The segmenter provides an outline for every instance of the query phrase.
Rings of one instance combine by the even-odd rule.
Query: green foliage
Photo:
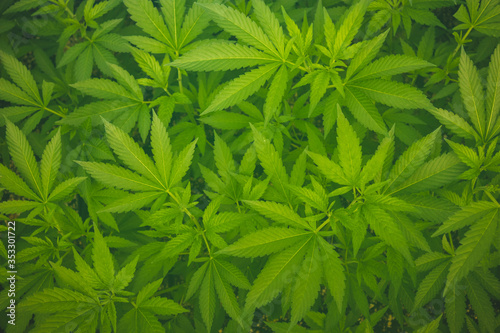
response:
[[[0,216],[6,221],[16,221],[14,248],[7,222],[0,231],[8,241],[0,246],[2,287],[0,303],[4,309],[16,299],[16,326],[4,315],[0,328],[4,332],[313,332],[497,332],[500,328],[500,204],[500,153],[498,145],[500,130],[500,5],[498,1],[357,0],[305,1],[126,0],[28,1],[8,0],[0,5],[0,148]],[[10,293],[8,277],[16,271],[15,299]]]

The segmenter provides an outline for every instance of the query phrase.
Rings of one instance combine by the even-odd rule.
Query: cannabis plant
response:
[[[0,305],[7,311],[0,324],[5,332],[232,332],[497,332],[500,328],[500,148],[500,2],[494,1],[284,0],[280,1],[90,0],[8,0],[0,4],[0,144],[1,242]]]

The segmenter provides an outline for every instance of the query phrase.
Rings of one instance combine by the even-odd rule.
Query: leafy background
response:
[[[500,1],[320,0],[239,1],[127,0],[123,1],[7,0],[0,3],[0,106],[2,219],[17,221],[17,319],[13,327],[3,315],[0,326],[8,332],[421,332],[497,332],[500,326],[500,257],[499,188],[500,154],[496,145],[500,131]],[[7,307],[7,269],[2,265],[0,305]],[[6,262],[10,253],[2,243],[0,255]],[[6,239],[7,226],[1,226],[2,238]]]

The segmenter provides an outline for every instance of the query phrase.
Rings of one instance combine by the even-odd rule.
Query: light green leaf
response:
[[[332,181],[342,185],[351,185],[350,181],[346,177],[341,167],[336,163],[332,161],[326,157],[312,152],[307,152],[310,157],[312,158],[314,162],[318,167],[322,174]]]
[[[182,306],[169,299],[161,297],[155,297],[148,299],[141,303],[140,308],[151,312],[156,314],[165,316],[166,315],[175,315],[184,312],[188,312]]]
[[[412,312],[413,312],[426,304],[434,298],[442,288],[446,280],[446,277],[450,263],[446,262],[441,264],[435,268],[429,273],[426,276],[422,281],[419,286],[415,297],[415,301]]]
[[[451,333],[460,332],[464,324],[464,319],[466,316],[466,310],[465,289],[462,284],[456,284],[451,286],[448,292],[445,296],[445,312],[448,325]]]
[[[79,55],[83,53],[88,46],[90,42],[86,41],[85,42],[79,43],[74,45],[67,50],[63,55],[57,65],[57,68],[60,68],[74,61]]]
[[[0,163],[0,184],[13,193],[17,195],[37,201],[43,201],[40,197],[34,193],[22,179],[12,171]]]
[[[93,269],[89,265],[80,255],[73,247],[73,255],[75,260],[75,264],[79,274],[88,286],[89,285],[92,289],[103,289],[107,287],[105,283],[103,283],[99,277]]]
[[[176,49],[180,49],[179,41],[181,26],[183,19],[185,11],[185,0],[160,0],[162,7],[162,12],[171,35],[171,39],[176,47]]]
[[[201,115],[204,115],[211,112],[221,110],[234,105],[242,101],[257,91],[272,75],[276,70],[279,65],[278,63],[274,64],[267,64],[252,70],[227,83],[214,98],[210,105],[203,111]]]
[[[377,109],[373,103],[364,93],[357,89],[352,87],[346,86],[345,89],[346,98],[345,102],[351,112],[357,120],[367,128],[381,134],[387,135],[387,131],[386,126],[382,117]]]
[[[180,33],[180,37],[178,41],[178,48],[184,47],[204,31],[204,30],[209,24],[210,20],[209,15],[205,14],[205,10],[200,6],[194,5],[188,11],[184,19]],[[211,2],[211,0],[200,0],[195,3],[202,3]]]
[[[308,247],[310,247],[311,236],[304,237],[293,246],[276,254],[268,260],[265,266],[259,274],[254,283],[251,289],[247,295],[245,308],[246,312],[256,307],[260,307],[267,304],[278,295],[288,282],[285,276],[292,277],[299,268]]]
[[[8,54],[3,51],[0,51],[0,59],[4,66],[11,79],[33,99],[38,103],[42,105],[42,102],[38,88],[34,79],[32,75],[28,69],[19,61],[12,55]]]
[[[137,306],[141,306],[145,301],[152,297],[159,288],[161,286],[163,279],[159,279],[155,281],[147,284],[141,289],[137,295],[137,298],[136,302]]]
[[[371,79],[349,84],[349,87],[353,87],[361,91],[375,101],[390,106],[402,109],[416,109],[421,108],[425,109],[433,107],[432,105],[425,95],[421,91],[414,87],[409,85],[394,81],[378,79]]]
[[[120,189],[136,191],[147,191],[162,190],[162,188],[148,179],[137,174],[131,171],[118,166],[105,163],[93,162],[85,162],[77,161],[92,177],[108,186],[115,187]]]
[[[214,274],[212,265],[209,265],[204,279],[202,284],[200,288],[199,303],[203,320],[207,328],[207,331],[210,331],[211,329],[214,316],[216,304],[216,298],[214,284]]]
[[[254,0],[252,4],[256,16],[258,20],[264,31],[271,40],[278,51],[281,57],[284,57],[285,43],[285,39],[283,31],[276,16],[270,9],[268,5],[266,5],[264,1],[260,0]]]
[[[308,116],[310,117],[313,113],[314,110],[321,99],[324,95],[327,89],[328,85],[330,81],[330,73],[326,71],[321,71],[315,75],[312,83],[311,84],[311,89],[310,100],[309,111]]]
[[[404,193],[412,193],[436,189],[440,187],[451,183],[457,180],[460,174],[466,170],[465,166],[455,154],[450,153],[448,154],[444,154],[424,164],[415,171],[413,175],[395,189],[392,194],[397,192]]]
[[[289,207],[275,202],[265,201],[243,201],[261,214],[280,223],[286,224],[296,228],[300,228],[311,229],[307,222],[303,219]]]
[[[76,82],[82,81],[90,79],[92,73],[94,62],[94,47],[87,47],[78,57],[73,66],[74,70],[74,76]]]
[[[150,0],[125,0],[124,3],[127,7],[128,12],[130,13],[131,17],[143,31],[174,49],[175,47],[164,21],[160,14],[153,4]]]
[[[431,237],[435,237],[452,231],[457,230],[474,223],[480,218],[490,214],[493,211],[498,209],[497,205],[489,201],[476,201],[478,202],[473,202],[469,205],[464,207],[453,215],[442,224],[439,228]]]
[[[109,144],[113,150],[123,162],[126,165],[156,183],[164,187],[161,181],[157,170],[151,159],[147,156],[139,145],[124,132],[119,128],[110,123],[105,121],[106,136]]]
[[[130,75],[127,71],[120,67],[114,64],[110,63],[109,65],[114,74],[114,78],[124,87],[125,87],[132,93],[135,100],[142,101],[143,97],[142,91],[134,76]]]
[[[199,288],[202,282],[206,272],[209,265],[208,261],[205,263],[195,272],[190,280],[188,288],[186,294],[185,300],[189,300]]]
[[[151,129],[151,144],[152,148],[153,156],[155,163],[160,175],[162,184],[168,185],[169,181],[172,161],[172,150],[169,137],[165,127],[161,121],[155,113],[153,113],[153,119]]]
[[[454,133],[464,138],[473,139],[479,140],[479,136],[475,130],[461,117],[453,113],[446,110],[432,107],[427,109],[430,113],[434,115],[440,122],[442,124]]]
[[[305,258],[297,274],[298,276],[292,288],[292,304],[291,317],[290,321],[292,326],[300,320],[308,313],[317,298],[320,287],[322,268],[319,262],[321,257],[317,245],[318,238],[314,238],[309,244]]]
[[[116,277],[113,285],[113,289],[116,293],[116,291],[120,291],[127,287],[132,280],[134,276],[135,270],[136,272],[136,267],[139,257],[140,256],[136,256],[135,259],[130,262],[121,269],[116,275]]]
[[[466,109],[472,122],[482,138],[485,136],[485,121],[484,98],[484,94],[477,68],[466,54],[464,50],[462,50],[459,67],[459,85],[462,98]]]
[[[401,183],[414,173],[416,169],[422,165],[431,152],[432,147],[440,132],[440,127],[438,129],[412,144],[400,157],[395,163],[389,175],[390,181],[386,188],[386,191],[392,189]]]
[[[384,42],[389,30],[386,30],[385,32],[367,42],[352,59],[347,69],[345,82],[348,82],[352,76],[356,74],[359,70],[363,69],[366,65],[372,61],[380,49]],[[370,67],[373,63],[369,65]]]
[[[272,117],[277,114],[280,114],[276,112],[280,110],[279,109],[287,87],[288,79],[288,71],[286,66],[282,65],[274,77],[269,88],[264,105],[263,111],[266,125]]]
[[[192,71],[225,71],[265,64],[271,62],[276,61],[276,59],[256,49],[227,41],[219,40],[208,40],[196,48],[186,53],[181,57],[168,65]]]
[[[392,247],[402,255],[409,263],[414,263],[408,247],[408,243],[402,232],[398,227],[393,219],[389,214],[379,207],[373,204],[363,206],[363,212],[366,222],[369,223],[377,235],[386,243]]]
[[[108,205],[104,208],[98,211],[98,213],[107,212],[112,212],[116,213],[127,212],[139,209],[149,204],[158,197],[162,195],[162,192],[138,192],[140,193],[129,194],[115,201]]]
[[[275,227],[269,227],[244,236],[236,241],[236,242],[221,250],[219,253],[228,255],[251,258],[268,255],[282,250],[307,238],[310,232],[294,229]]]
[[[118,332],[143,333],[163,333],[165,329],[155,315],[148,311],[140,308],[133,308],[133,309],[124,314],[121,318],[118,325]]]
[[[218,111],[212,113],[208,116],[199,118],[199,122],[200,121],[214,128],[219,129],[227,130],[240,129],[248,127],[250,122],[255,122],[255,120],[247,116],[232,112]]]
[[[323,212],[327,212],[328,203],[328,199],[326,193],[321,185],[314,180],[312,180],[314,186],[314,190],[299,187],[290,185],[289,187],[295,195],[299,197],[302,201],[315,208]]]
[[[212,269],[213,271],[215,288],[216,290],[222,305],[231,318],[241,323],[241,317],[240,319],[241,311],[239,305],[233,290],[229,283],[224,280],[217,267],[215,264],[212,264]]]
[[[251,287],[250,283],[245,275],[241,271],[241,270],[232,264],[226,261],[219,259],[213,259],[218,272],[224,280],[237,287],[243,289],[250,289]]]
[[[434,67],[433,64],[419,58],[403,55],[388,55],[373,62],[364,68],[349,81],[351,82],[361,80],[371,79],[379,77],[390,76],[412,71],[428,67]]]
[[[356,184],[360,173],[362,156],[361,147],[359,140],[353,128],[343,114],[339,106],[337,104],[337,145],[339,153],[339,163],[346,178],[352,186]]]
[[[43,197],[43,194],[41,180],[37,162],[32,149],[26,137],[22,131],[11,122],[7,120],[6,123],[6,136],[10,154],[16,167],[24,178],[39,197]]]
[[[20,310],[47,314],[77,309],[82,307],[86,309],[97,306],[95,300],[78,292],[67,289],[55,288],[51,288],[36,293],[26,298],[19,306]]]
[[[446,295],[447,290],[457,283],[463,278],[467,276],[470,271],[478,264],[489,249],[495,235],[498,222],[498,209],[486,214],[478,221],[472,225],[460,242],[461,245],[456,249],[449,272],[447,279],[447,285],[444,292]]]
[[[0,99],[16,104],[23,105],[40,105],[35,100],[26,93],[20,89],[15,85],[8,81],[3,78],[0,78]]]
[[[335,36],[335,39],[333,51],[333,56],[335,56],[340,52],[344,50],[352,41],[360,28],[363,21],[363,17],[369,2],[364,0],[352,6],[349,9],[344,15],[341,20],[340,25]]]
[[[231,153],[230,149],[226,143],[214,132],[214,158],[215,162],[218,172],[222,179],[228,182],[230,178],[230,174],[235,171],[235,166],[232,153]]]
[[[67,196],[71,194],[76,187],[77,186],[83,181],[87,178],[85,177],[75,177],[64,181],[59,184],[53,189],[48,198],[47,201],[55,202],[63,199]]]
[[[19,214],[25,211],[31,210],[32,209],[40,205],[40,203],[38,202],[29,201],[21,200],[10,200],[8,201],[0,202],[0,212],[1,212],[5,214]]]
[[[288,183],[288,176],[280,156],[273,145],[257,130],[251,125],[254,138],[254,145],[260,162],[266,174],[271,177],[273,182],[275,182],[275,187],[282,196],[285,202],[289,202],[289,192],[286,186]]]
[[[83,92],[84,93],[100,99],[112,99],[123,98],[135,100],[139,100],[137,98],[116,82],[106,79],[95,79],[91,79],[82,81],[72,84],[71,86]]]
[[[60,130],[58,130],[56,134],[52,139],[47,145],[43,153],[41,163],[41,171],[42,191],[45,199],[48,197],[53,185],[57,175],[60,166],[61,160],[61,139]]]
[[[127,40],[131,43],[136,45],[139,48],[144,51],[157,54],[159,53],[163,54],[168,53],[172,50],[167,45],[155,39],[143,36],[126,36],[122,38]]]
[[[368,162],[367,161],[361,172],[360,177],[360,183],[365,184],[370,181],[374,179],[378,173],[380,173],[383,166],[386,158],[393,143],[393,138],[390,136],[386,136],[379,145],[375,153]]]
[[[113,257],[102,236],[100,232],[94,224],[94,240],[92,250],[92,256],[94,268],[97,274],[103,283],[108,287],[112,287],[115,277],[114,278],[115,273],[113,261]]]
[[[188,170],[191,163],[196,145],[197,139],[196,139],[184,148],[178,155],[173,164],[169,181],[169,187],[173,186],[180,182]]]
[[[498,115],[500,111],[500,46],[497,46],[491,58],[488,71],[486,97],[486,113],[488,122],[486,128],[487,134],[491,134],[491,131],[494,125],[498,118]]]
[[[491,333],[495,332],[496,328],[495,311],[491,303],[490,298],[483,288],[480,282],[476,280],[473,276],[469,276],[465,278],[465,282],[467,286],[467,296],[477,317],[482,332],[487,331]]]
[[[270,54],[279,59],[280,57],[278,52],[262,29],[253,21],[242,13],[232,8],[219,4],[214,3],[210,4],[202,4],[198,3],[198,5],[208,10],[209,13],[214,21],[222,28],[242,41],[248,44],[256,47]]]

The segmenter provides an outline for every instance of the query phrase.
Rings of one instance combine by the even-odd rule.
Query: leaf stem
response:
[[[66,115],[63,114],[49,108],[44,106],[43,109],[44,110],[48,111],[52,113],[61,117],[61,118],[65,118]]]
[[[331,216],[328,216],[328,219],[323,222],[315,231],[315,233],[319,232],[325,225],[327,225],[330,221]]]

